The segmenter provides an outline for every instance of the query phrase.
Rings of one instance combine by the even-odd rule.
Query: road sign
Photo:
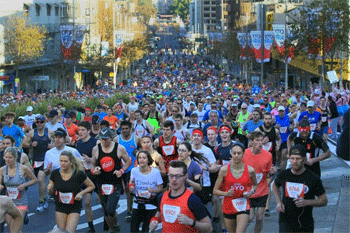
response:
[[[333,71],[328,71],[327,73],[330,83],[335,83],[339,81],[338,77],[335,70],[331,70]]]

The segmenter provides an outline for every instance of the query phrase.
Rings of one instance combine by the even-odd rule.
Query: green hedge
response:
[[[66,110],[70,110],[74,106],[79,107],[81,100],[79,99],[68,99],[54,98],[50,98],[40,102],[34,103],[36,104],[30,103],[21,103],[11,104],[6,108],[0,108],[0,116],[3,116],[7,112],[16,112],[16,120],[19,116],[23,116],[27,115],[26,110],[28,106],[34,107],[33,114],[40,114],[44,115],[47,111],[47,107],[50,103],[53,107],[59,103],[62,103]],[[105,99],[105,104],[112,107],[117,101],[119,97],[123,97],[124,103],[129,103],[130,99],[128,95],[123,95],[117,94]],[[90,107],[94,110],[99,103],[99,98],[96,97],[91,99],[86,100],[86,107]]]

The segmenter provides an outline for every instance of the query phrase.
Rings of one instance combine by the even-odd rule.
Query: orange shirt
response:
[[[79,129],[77,125],[73,123],[72,123],[70,127],[69,128],[65,122],[64,124],[67,130],[68,134],[72,139],[71,142],[74,142],[77,138],[77,134],[79,134]]]
[[[103,120],[105,120],[109,122],[110,126],[112,126],[113,129],[117,128],[116,127],[116,123],[119,123],[119,121],[117,117],[113,115],[110,117],[108,115],[104,117]]]
[[[243,163],[252,167],[255,169],[256,177],[256,179],[258,183],[258,187],[256,191],[251,198],[258,198],[264,196],[268,194],[268,187],[267,183],[266,176],[269,173],[272,166],[272,154],[262,148],[260,154],[256,154],[256,155],[251,152],[251,148],[247,148],[249,149],[246,149],[242,160]]]

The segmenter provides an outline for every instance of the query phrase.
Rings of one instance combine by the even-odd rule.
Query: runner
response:
[[[124,173],[122,177],[123,179],[124,187],[128,187],[129,185],[130,178],[131,172],[130,174],[131,169],[135,166],[136,160],[136,153],[137,146],[140,142],[140,138],[133,133],[131,133],[132,125],[132,123],[128,121],[122,121],[120,125],[121,130],[121,134],[119,136],[115,137],[114,141],[120,145],[124,146],[128,154],[129,158],[131,158],[131,163],[129,167]],[[131,219],[132,205],[132,198],[128,188],[125,189],[127,196],[127,204],[128,208],[127,210],[126,219],[129,220]]]
[[[159,170],[151,167],[151,164],[154,162],[149,152],[142,150],[137,153],[137,161],[138,167],[132,168],[131,173],[130,183],[128,186],[129,192],[134,195],[133,211],[132,212],[131,221],[130,232],[139,232],[140,223],[142,223],[142,232],[149,232],[149,224],[152,217],[156,214],[157,210],[157,198],[158,194],[162,192],[162,187],[163,181]]]
[[[141,111],[140,110],[136,110],[138,111],[135,111],[135,116],[136,120],[133,123],[133,131],[137,137],[138,136],[140,138],[145,135],[154,135],[154,130],[153,128],[148,121],[144,120],[142,116],[143,116]]]
[[[48,116],[49,121],[48,122],[45,127],[49,129],[50,130],[55,132],[56,130],[60,128],[65,130],[67,132],[66,128],[63,124],[63,123],[58,122],[58,115],[57,110],[53,109],[54,110],[51,110]]]
[[[190,133],[188,129],[184,126],[183,125],[183,115],[178,113],[179,114],[176,114],[174,118],[175,122],[175,127],[173,135],[177,137],[181,142],[184,142],[190,140]]]
[[[20,148],[22,140],[23,139],[25,135],[21,128],[14,124],[13,123],[16,114],[12,112],[6,112],[4,116],[5,116],[6,120],[6,125],[3,127],[2,132],[4,136],[8,136],[6,135],[12,136],[15,140],[15,146],[18,148]]]
[[[20,211],[23,216],[25,216],[24,223],[27,224],[29,220],[27,215],[28,207],[27,187],[31,186],[37,183],[38,181],[34,174],[32,172],[30,168],[17,162],[18,152],[16,147],[7,147],[4,152],[4,157],[6,165],[0,168],[0,192],[6,187],[7,196],[11,198],[16,206]],[[11,226],[13,220],[10,216],[6,217],[6,221],[9,226]]]
[[[150,227],[151,232],[154,232],[160,222],[162,222],[162,232],[166,233],[175,232],[182,232],[186,233],[193,232],[212,232],[212,226],[206,209],[201,203],[199,198],[194,195],[190,190],[185,187],[185,182],[188,177],[187,172],[187,167],[185,163],[180,161],[172,161],[169,165],[169,189],[158,198],[159,202],[159,210],[154,217],[151,218]]]
[[[12,233],[20,233],[22,228],[23,220],[23,216],[18,208],[14,205],[13,201],[9,197],[1,195],[0,196],[0,224],[2,224],[5,220],[5,216],[10,216],[8,217],[12,219],[11,225],[8,225],[9,231]]]
[[[149,136],[143,136],[141,139],[141,149],[149,152],[152,158],[153,162],[151,165],[151,166],[160,170],[162,176],[165,177],[166,175],[165,167],[165,163],[162,157],[153,147],[152,138]]]
[[[308,101],[307,104],[307,111],[301,113],[298,119],[299,122],[304,119],[305,116],[308,120],[310,124],[310,127],[311,131],[318,133],[319,133],[321,122],[322,117],[320,112],[315,111],[315,106],[314,101]]]
[[[64,125],[66,130],[67,130],[69,138],[70,138],[70,143],[69,141],[68,145],[75,147],[76,142],[77,138],[78,133],[79,135],[79,130],[78,126],[74,123],[73,122],[75,117],[76,117],[74,113],[72,112],[68,112],[66,115],[65,121]]]
[[[257,189],[250,199],[250,213],[249,220],[250,222],[254,219],[255,215],[254,211],[257,207],[256,216],[256,221],[255,225],[254,232],[261,232],[263,227],[263,221],[264,213],[268,196],[268,187],[267,178],[270,178],[273,174],[277,172],[276,167],[272,167],[272,157],[271,153],[267,151],[262,148],[264,135],[262,132],[257,131],[253,131],[250,135],[251,144],[251,148],[246,149],[244,155],[242,162],[245,164],[253,167],[256,173],[256,178],[258,185]]]
[[[319,108],[321,115],[321,119],[320,132],[322,135],[326,143],[328,139],[329,122],[328,121],[330,115],[330,111],[328,107],[326,105],[326,98],[322,96],[320,98],[320,103]]]
[[[312,215],[313,207],[319,207],[326,206],[328,201],[321,179],[312,172],[305,168],[304,164],[306,163],[306,149],[301,145],[294,145],[289,149],[291,167],[290,169],[284,170],[279,173],[276,178],[273,185],[273,192],[277,204],[276,209],[279,213],[279,232],[314,232],[314,220]],[[283,195],[281,201],[281,196],[280,187],[283,186]],[[316,195],[318,199],[314,199]]]
[[[43,212],[45,208],[48,208],[48,201],[46,198],[46,188],[45,179],[46,177],[44,171],[44,165],[45,153],[54,146],[50,141],[54,141],[54,132],[46,128],[45,118],[41,115],[37,115],[35,119],[36,128],[31,130],[26,136],[23,142],[23,147],[28,148],[32,147],[33,151],[33,157],[32,157],[34,173],[38,180],[39,202],[37,209],[37,211]]]
[[[254,170],[251,166],[245,165],[242,161],[244,154],[244,144],[237,142],[239,143],[234,143],[231,149],[231,154],[232,158],[230,163],[222,167],[219,172],[219,175],[212,194],[224,197],[223,202],[223,213],[225,225],[228,232],[245,232],[247,226],[249,221],[249,211],[250,207],[249,202],[249,198],[254,194],[257,187],[256,175]]]
[[[71,151],[62,151],[59,157],[60,168],[52,171],[49,184],[47,188],[49,193],[55,197],[55,203],[56,207],[55,209],[56,223],[58,228],[64,229],[70,232],[75,232],[79,221],[81,208],[82,208],[81,199],[87,193],[92,192],[95,187],[91,180],[86,175],[83,169],[82,163],[75,157]],[[81,185],[84,183],[85,189],[81,191]]]
[[[91,122],[92,126],[90,134],[91,137],[96,138],[100,132],[101,129],[100,124],[100,119],[97,115],[93,115],[92,117],[92,121]]]
[[[108,107],[107,110],[107,115],[102,119],[108,121],[110,125],[110,129],[113,129],[114,130],[119,127],[118,124],[119,126],[119,121],[117,117],[113,115],[113,109],[112,107]]]
[[[112,232],[120,232],[120,227],[118,223],[118,214],[116,210],[121,192],[122,186],[122,176],[125,170],[130,166],[131,162],[124,146],[118,144],[112,141],[112,133],[109,128],[105,128],[100,131],[99,138],[101,139],[101,143],[97,145],[93,148],[91,166],[91,173],[97,177],[98,193],[104,212],[105,217],[109,227]],[[121,166],[123,160],[125,166]]]
[[[92,124],[87,121],[83,121],[78,124],[79,130],[79,139],[77,142],[76,147],[79,153],[82,155],[83,159],[83,166],[86,174],[89,179],[95,184],[96,182],[95,177],[91,175],[90,169],[91,169],[92,150],[96,146],[97,140],[94,138],[90,136],[91,130],[91,125]],[[93,223],[93,214],[91,200],[92,202],[92,192],[88,192],[83,196],[84,200],[84,206],[86,218],[89,226],[89,231],[87,232],[95,232],[95,229]],[[97,190],[95,187],[95,191],[97,194]]]

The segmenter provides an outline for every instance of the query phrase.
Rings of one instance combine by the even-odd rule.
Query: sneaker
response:
[[[48,208],[49,204],[47,198],[44,202],[43,208],[44,207],[46,210]]]
[[[270,217],[270,214],[269,209],[266,209],[265,212],[265,217]]]
[[[95,231],[94,227],[89,227],[88,233],[95,233]]]
[[[23,220],[24,225],[27,225],[29,223],[29,219],[28,212],[26,212]]]
[[[125,219],[127,220],[131,220],[131,213],[129,212],[127,212]]]
[[[43,212],[44,210],[44,203],[40,202],[39,203],[39,204],[36,210],[40,212]]]

